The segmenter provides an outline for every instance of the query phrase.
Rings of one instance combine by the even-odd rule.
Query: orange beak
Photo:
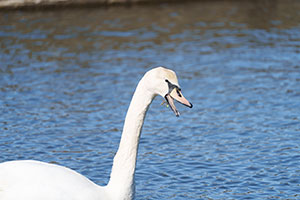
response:
[[[180,89],[177,87],[175,87],[170,93],[165,96],[167,102],[170,106],[173,111],[176,114],[177,118],[180,114],[176,108],[175,104],[174,103],[174,99],[180,103],[190,108],[194,107],[193,106],[182,94]]]

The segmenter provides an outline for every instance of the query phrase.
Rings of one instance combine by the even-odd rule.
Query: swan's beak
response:
[[[180,89],[176,87],[177,88],[175,88],[169,93],[165,96],[165,98],[167,102],[175,114],[176,114],[177,118],[180,114],[178,110],[177,110],[175,105],[174,103],[174,99],[180,103],[190,108],[194,107],[193,106],[182,94]]]

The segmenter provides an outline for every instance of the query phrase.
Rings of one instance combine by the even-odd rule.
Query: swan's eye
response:
[[[165,80],[166,83],[167,81],[169,89],[169,93],[171,93],[175,88],[176,90],[177,94],[180,98],[181,96],[180,92],[181,90],[178,86],[173,84],[169,81],[166,79]]]

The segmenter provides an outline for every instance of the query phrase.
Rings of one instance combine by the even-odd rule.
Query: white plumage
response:
[[[174,104],[173,98],[185,105],[191,107],[193,106],[182,96],[178,83],[176,75],[173,71],[162,67],[158,67],[148,71],[140,81],[133,96],[126,116],[119,148],[115,156],[109,182],[106,186],[99,186],[94,183],[82,175],[68,168],[53,164],[30,160],[5,162],[0,164],[0,200],[130,200],[134,198],[134,178],[139,140],[145,116],[149,106],[156,95],[160,95],[166,98],[167,101],[177,116],[180,115]]]

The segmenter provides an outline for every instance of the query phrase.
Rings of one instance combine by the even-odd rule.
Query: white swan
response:
[[[147,72],[140,81],[133,96],[126,116],[120,143],[119,148],[115,156],[109,182],[106,186],[102,187],[97,185],[82,175],[72,170],[62,166],[36,161],[28,160],[4,162],[0,164],[0,200],[130,200],[134,198],[134,178],[138,148],[140,135],[146,113],[149,106],[156,95],[160,95],[164,97],[177,116],[180,116],[174,104],[173,99],[174,99],[187,106],[192,108],[192,104],[187,101],[183,96],[179,87],[176,75],[173,71],[162,67],[157,67]]]

